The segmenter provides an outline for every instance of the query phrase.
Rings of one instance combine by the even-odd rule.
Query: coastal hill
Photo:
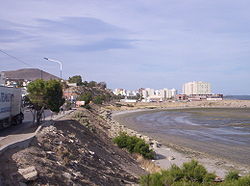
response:
[[[60,78],[56,76],[42,70],[35,68],[24,68],[26,69],[22,69],[11,71],[3,71],[6,77],[6,78],[11,79],[21,79],[30,80],[32,81],[38,79],[50,80],[51,79],[60,79]]]

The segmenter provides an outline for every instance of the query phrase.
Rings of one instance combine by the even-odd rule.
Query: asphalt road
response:
[[[9,128],[3,129],[0,130],[0,140],[1,140],[5,138],[10,135],[21,133],[29,128],[33,128],[38,126],[37,125],[32,123],[33,117],[32,113],[29,110],[25,110],[24,113],[24,120],[22,124],[14,126],[10,126]],[[47,110],[44,111],[46,119],[50,119],[51,113],[51,111]]]

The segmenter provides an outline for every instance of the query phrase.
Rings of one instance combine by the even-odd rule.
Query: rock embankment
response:
[[[53,125],[42,129],[36,136],[27,149],[11,149],[5,152],[0,158],[0,184],[5,185],[129,185],[136,184],[140,175],[145,174],[145,172],[138,164],[131,155],[115,146],[107,135],[110,128],[105,119],[98,116],[96,112],[83,109],[80,114],[67,116],[63,118],[59,121],[55,121]]]
[[[106,120],[108,125],[109,125],[108,130],[108,134],[110,138],[114,138],[116,136],[120,134],[118,133],[124,132],[128,134],[128,135],[135,136],[144,140],[145,140],[146,143],[150,144],[151,148],[153,148],[160,147],[161,145],[159,142],[145,135],[141,134],[138,132],[134,130],[130,129],[116,121],[112,118],[112,111],[108,110],[110,109],[101,108],[98,112],[101,117]]]

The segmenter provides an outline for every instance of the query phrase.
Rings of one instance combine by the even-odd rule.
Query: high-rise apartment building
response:
[[[189,82],[184,84],[183,87],[183,94],[190,95],[202,95],[211,94],[211,87],[210,83],[206,82],[198,81],[192,81],[194,82]]]
[[[169,89],[165,88],[158,91],[160,91],[160,96],[164,99],[170,99],[175,97],[177,93],[177,90],[175,89]]]
[[[147,89],[142,90],[142,96],[145,98],[150,97],[155,95],[155,90],[150,88],[145,88]]]

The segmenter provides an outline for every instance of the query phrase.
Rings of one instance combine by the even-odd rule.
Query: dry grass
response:
[[[144,158],[140,155],[138,154],[136,154],[134,155],[137,161],[141,166],[142,167],[148,172],[151,173],[153,173],[161,171],[161,168],[157,165],[151,160],[148,160]]]

